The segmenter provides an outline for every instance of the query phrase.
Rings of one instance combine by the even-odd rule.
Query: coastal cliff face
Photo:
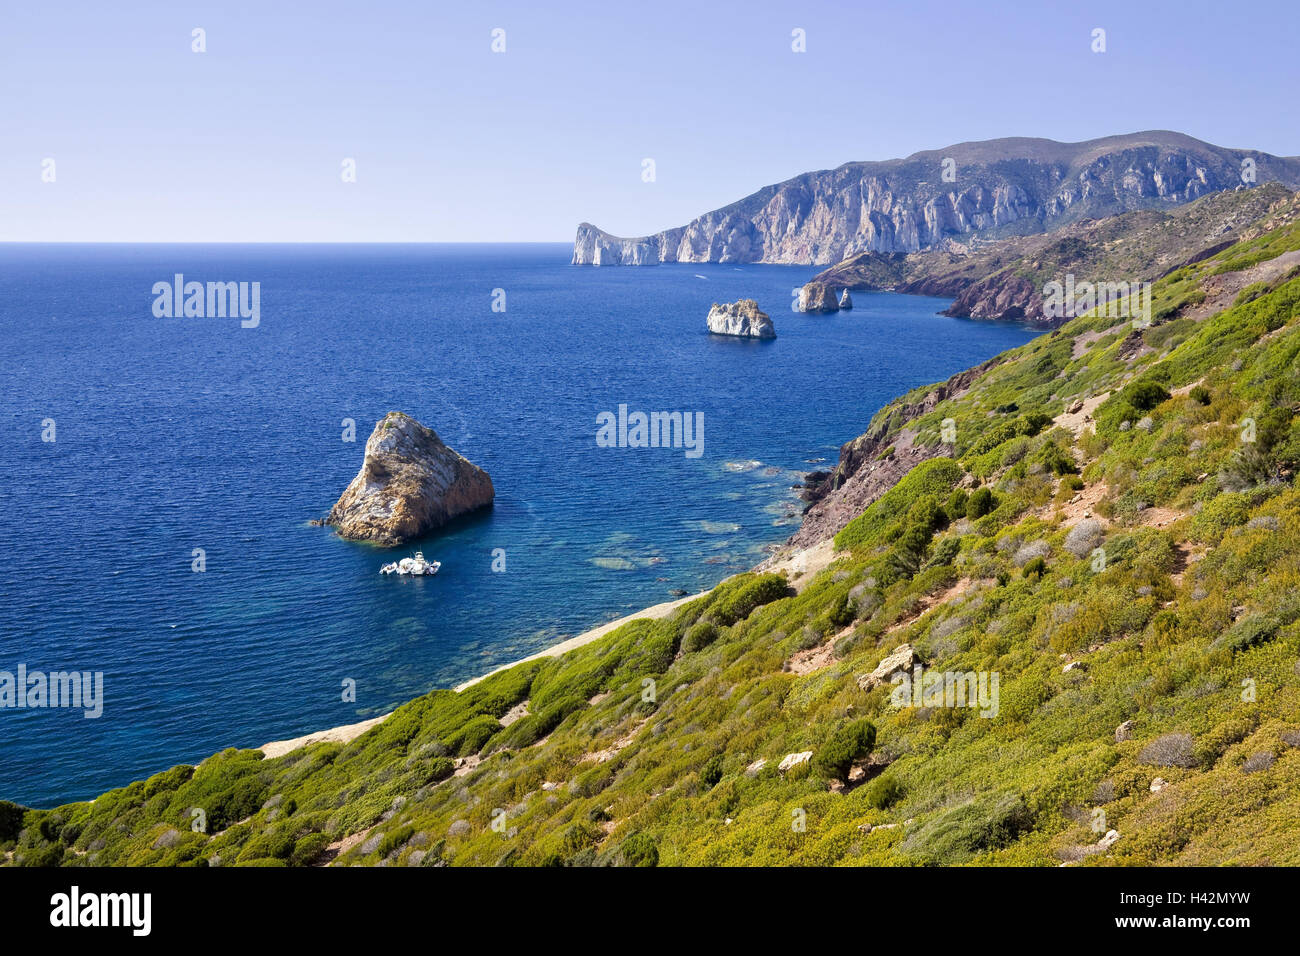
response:
[[[954,299],[944,314],[957,317],[1022,320],[1051,327],[1064,320],[1044,314],[1044,285],[1074,275],[1080,281],[1149,282],[1179,267],[1211,255],[1269,222],[1275,228],[1278,216],[1287,217],[1295,205],[1294,195],[1277,182],[1218,192],[1170,210],[1140,210],[1102,219],[1074,223],[1047,234],[960,243],[950,240],[937,248],[907,255],[862,252],[816,275],[806,288],[821,286],[859,290],[882,290]]]
[[[457,516],[493,503],[495,490],[487,473],[444,444],[434,431],[401,412],[391,412],[375,426],[366,444],[363,466],[323,522],[335,526],[341,537],[394,546],[419,537]]]
[[[1220,148],[1176,132],[1154,131],[1068,144],[1043,139],[1013,138],[959,144],[897,160],[850,163],[836,169],[809,173],[762,189],[737,202],[704,215],[683,226],[641,238],[617,238],[586,222],[578,228],[572,263],[642,265],[664,262],[758,262],[820,265],[839,262],[861,252],[908,253],[936,247],[948,239],[1038,234],[1085,218],[1100,218],[1142,208],[1167,208],[1243,184],[1243,160],[1253,160],[1255,181],[1279,181],[1293,189],[1300,188],[1300,158],[1276,157],[1255,151]]]
[[[917,443],[916,420],[933,411],[938,404],[964,395],[975,381],[1005,360],[1000,356],[957,374],[921,394],[892,403],[877,415],[866,432],[842,446],[836,467],[830,473],[821,473],[805,487],[804,498],[809,501],[800,528],[787,542],[788,551],[807,548],[833,537],[850,522],[895,485],[919,463],[953,451],[946,445]]]
[[[713,304],[707,317],[707,326],[710,333],[722,335],[766,339],[776,338],[774,326],[770,317],[759,308],[756,301],[752,299],[743,299],[734,303],[724,304]]]

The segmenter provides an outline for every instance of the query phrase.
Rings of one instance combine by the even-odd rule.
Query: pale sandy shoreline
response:
[[[708,593],[704,591],[652,606],[596,627],[523,658],[498,667],[487,673],[458,685],[454,689],[459,692],[495,674],[525,662],[557,656],[597,640],[632,620],[643,619],[655,620],[664,617],[679,607]],[[766,572],[786,572],[796,589],[829,564],[834,556],[833,541],[829,539],[774,563],[770,559],[759,564],[754,570]],[[345,743],[352,741],[385,720],[392,712],[377,717],[308,734],[300,737],[266,743],[259,748],[268,759],[282,756],[296,749],[313,743],[327,741]]]

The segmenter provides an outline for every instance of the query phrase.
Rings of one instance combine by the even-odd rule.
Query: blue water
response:
[[[754,563],[797,528],[799,502],[790,487],[805,472],[834,463],[839,444],[859,434],[880,404],[913,386],[943,378],[1030,338],[1021,326],[939,318],[943,300],[859,293],[854,311],[820,318],[791,312],[791,290],[815,274],[812,267],[701,265],[600,269],[570,266],[568,246],[0,246],[0,514],[0,669],[103,671],[104,715],[91,720],[74,710],[0,710],[0,797],[42,807],[89,796],[231,745],[251,746],[377,715],[434,687],[449,686],[682,590],[694,592]],[[392,408],[411,413],[494,477],[496,507],[415,545],[444,563],[436,579],[394,579],[376,573],[382,561],[408,553],[343,541],[307,521],[325,514],[359,468],[365,440],[376,421]],[[595,446],[596,415],[624,403],[632,409],[703,412],[704,453],[694,460],[681,449],[608,449]],[[235,318],[154,318],[152,285],[179,272],[192,280],[261,282],[261,326],[244,330]],[[779,338],[767,344],[710,337],[703,328],[710,303],[752,296],[775,320]],[[356,680],[356,703],[342,702],[343,680]],[[356,420],[356,443],[342,441],[344,418]],[[493,289],[505,290],[506,312],[492,312]],[[55,421],[55,442],[41,441],[45,419]],[[206,554],[206,571],[191,570],[196,547]],[[505,549],[505,573],[491,570],[497,548]]]

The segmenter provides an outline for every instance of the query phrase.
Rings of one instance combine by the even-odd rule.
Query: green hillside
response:
[[[921,388],[876,417],[932,446],[956,436],[838,534],[839,557],[809,580],[754,573],[733,578],[663,620],[635,620],[587,647],[503,671],[459,693],[439,690],[417,699],[350,744],[316,743],[276,759],[234,749],[83,802],[45,811],[0,804],[0,851],[12,865],[313,865],[533,865],[1300,864],[1300,495],[1293,476],[1300,457],[1300,225],[1285,223],[1157,282],[1152,326],[1088,315],[1007,354],[968,389],[908,422],[896,410],[925,396]],[[865,678],[907,643],[927,670],[998,676],[996,717],[969,706],[893,706],[894,685]],[[812,751],[812,758],[780,771],[786,755]],[[200,809],[207,833],[190,828]]]

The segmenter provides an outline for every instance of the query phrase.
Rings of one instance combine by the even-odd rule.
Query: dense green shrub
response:
[[[941,539],[922,569],[951,565],[961,551],[961,542],[960,538],[949,535]]]
[[[587,701],[579,695],[569,695],[549,705],[538,713],[525,716],[506,727],[486,744],[483,752],[490,753],[500,749],[518,749],[532,745],[550,732],[571,714],[587,706]]]
[[[884,494],[836,535],[835,542],[837,548],[850,550],[873,547],[886,541],[890,529],[906,516],[917,500],[925,496],[948,497],[956,484],[965,476],[961,466],[952,459],[939,457],[918,464],[896,485]]]
[[[0,800],[0,843],[16,840],[19,832],[22,828],[25,811],[20,805],[7,801]]]
[[[635,833],[624,839],[620,847],[620,853],[625,864],[634,867],[654,867],[658,865],[659,857],[657,845],[651,837],[643,833]]]
[[[892,776],[884,775],[873,780],[864,787],[863,799],[870,808],[881,810],[888,809],[902,799],[905,792],[903,786]]]
[[[729,626],[749,616],[756,608],[787,596],[790,592],[788,584],[782,576],[774,574],[765,574],[746,580],[742,580],[742,584],[712,606],[709,611],[709,616],[720,626]]]
[[[680,647],[684,653],[691,653],[707,647],[717,639],[719,632],[718,628],[711,620],[702,620],[697,622],[688,629]]]
[[[854,763],[868,755],[875,743],[876,731],[875,725],[868,719],[859,719],[850,722],[836,730],[824,744],[816,750],[812,759],[814,771],[824,778],[846,781]]]
[[[967,512],[968,492],[962,488],[955,488],[944,506],[944,510],[951,521],[966,517]]]
[[[445,743],[448,752],[461,757],[478,753],[489,739],[501,730],[502,726],[496,718],[488,714],[483,714],[468,721],[456,731],[446,738]]]
[[[298,839],[295,844],[289,858],[290,866],[310,866],[317,862],[324,854],[331,841],[327,834],[318,832],[308,834]]]
[[[966,506],[966,517],[972,520],[977,519],[991,513],[997,506],[996,500],[991,490],[986,487],[979,487],[971,494]]]
[[[380,859],[384,858],[397,849],[405,845],[415,833],[415,828],[408,825],[385,834],[378,846],[376,853]]]
[[[828,623],[835,629],[842,629],[852,624],[856,618],[855,608],[848,594],[846,593],[837,600],[828,613],[827,618]]]
[[[1249,519],[1250,498],[1242,493],[1225,493],[1220,494],[1204,505],[1199,513],[1191,520],[1190,535],[1196,540],[1216,545],[1228,529],[1245,523]]]
[[[722,779],[723,771],[723,758],[722,754],[715,754],[704,766],[700,772],[700,781],[705,788],[713,788]]]
[[[1242,652],[1266,643],[1274,639],[1280,629],[1296,620],[1300,615],[1300,599],[1288,598],[1279,607],[1268,613],[1250,615],[1239,620],[1227,631],[1212,643],[1212,647],[1225,647],[1234,652]]]
[[[904,852],[927,863],[949,865],[967,861],[976,854],[1008,845],[1033,825],[1033,817],[1023,799],[1017,794],[993,794],[976,798],[931,817],[909,833],[901,846]]]

